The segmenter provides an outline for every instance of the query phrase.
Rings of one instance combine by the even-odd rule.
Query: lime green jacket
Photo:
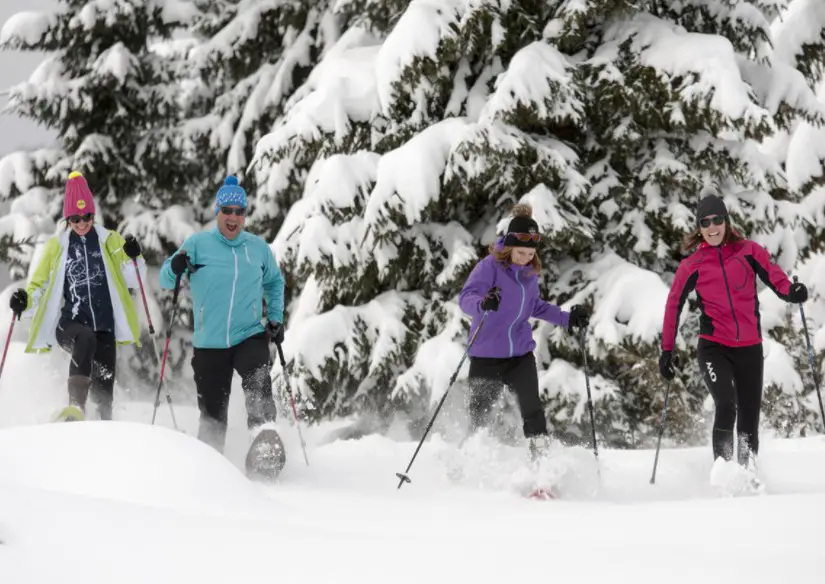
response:
[[[56,343],[56,329],[62,306],[69,231],[66,231],[48,240],[44,246],[42,254],[26,288],[28,296],[27,310],[35,310],[25,351],[29,353],[48,352]],[[137,312],[129,290],[139,287],[134,263],[123,251],[124,238],[117,232],[108,230],[101,226],[94,225],[99,237],[109,290],[113,305],[116,342],[120,345],[134,343],[140,346],[139,338],[140,328]],[[145,261],[139,256],[138,263],[141,278],[145,281]]]

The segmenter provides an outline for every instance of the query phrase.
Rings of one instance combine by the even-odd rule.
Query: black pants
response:
[[[519,357],[509,358],[480,358],[474,357],[470,359],[469,382],[469,409],[471,424],[471,431],[475,431],[487,425],[492,408],[500,395],[505,384],[516,394],[523,423],[524,437],[548,434],[544,410],[540,400],[538,388],[538,375],[534,356],[532,352]]]
[[[715,403],[715,417],[712,438],[714,460],[720,456],[727,460],[732,460],[734,447],[734,423],[738,440],[738,462],[743,465],[747,465],[751,453],[758,454],[759,442],[758,432],[763,387],[763,349],[761,344],[744,347],[729,347],[700,338],[697,351],[700,369]]]
[[[272,367],[268,336],[263,333],[249,338],[235,346],[225,349],[194,349],[192,364],[197,391],[200,414],[199,438],[222,452],[225,441],[229,400],[233,371],[237,371],[241,377],[250,429],[276,420],[276,407],[272,394],[270,372]]]
[[[69,373],[70,377],[90,378],[90,388],[93,400],[98,404],[98,409],[101,419],[111,419],[114,386],[116,367],[116,342],[114,332],[97,332],[78,322],[61,319],[56,329],[56,337],[59,345],[71,355]]]

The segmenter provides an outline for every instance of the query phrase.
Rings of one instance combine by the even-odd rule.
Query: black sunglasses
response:
[[[246,208],[237,208],[225,207],[221,207],[221,212],[226,215],[230,215],[234,214],[238,216],[242,217],[246,215]]]
[[[82,222],[89,222],[93,219],[94,215],[93,213],[88,213],[81,215],[72,215],[67,218],[68,222],[75,224]]]
[[[705,228],[710,227],[711,223],[717,226],[722,225],[725,221],[726,217],[717,215],[712,218],[706,217],[707,218],[702,218],[699,222],[700,227]]]

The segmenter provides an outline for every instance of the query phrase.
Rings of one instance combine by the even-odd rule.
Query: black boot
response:
[[[97,412],[99,420],[112,420],[113,402],[113,391],[104,389],[98,387],[92,386],[91,393],[93,401],[97,404]]]
[[[198,434],[198,439],[214,448],[219,452],[223,453],[227,428],[227,424],[213,418],[201,412]]]
[[[91,378],[83,376],[70,376],[68,379],[68,387],[69,401],[70,405],[76,406],[85,413],[85,407],[89,391]]]

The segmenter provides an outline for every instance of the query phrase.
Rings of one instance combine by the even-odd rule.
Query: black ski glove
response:
[[[675,377],[675,367],[678,366],[678,357],[674,357],[672,351],[663,351],[659,359],[659,370],[663,378],[669,381]]]
[[[571,332],[575,329],[586,329],[589,324],[589,315],[587,309],[580,305],[574,305],[569,312],[569,318],[568,331]]]
[[[489,290],[484,298],[481,302],[480,306],[482,310],[487,311],[489,310],[496,311],[499,309],[500,301],[501,300],[500,291],[497,287],[494,287]]]
[[[181,250],[173,257],[170,263],[171,271],[177,276],[181,275],[185,273],[187,269],[189,261],[185,250]]]
[[[136,259],[141,253],[141,248],[136,238],[132,235],[126,235],[124,239],[123,250],[126,255],[131,259]]]
[[[10,307],[14,314],[18,316],[18,317],[26,310],[28,302],[28,296],[25,289],[20,288],[13,293],[10,299]]]
[[[284,340],[284,327],[282,323],[269,321],[267,324],[267,330],[269,334],[271,342],[273,342],[279,345],[283,344]]]
[[[808,291],[806,287],[803,283],[799,282],[794,282],[790,287],[787,297],[789,303],[796,303],[800,304],[805,302],[808,298]]]

